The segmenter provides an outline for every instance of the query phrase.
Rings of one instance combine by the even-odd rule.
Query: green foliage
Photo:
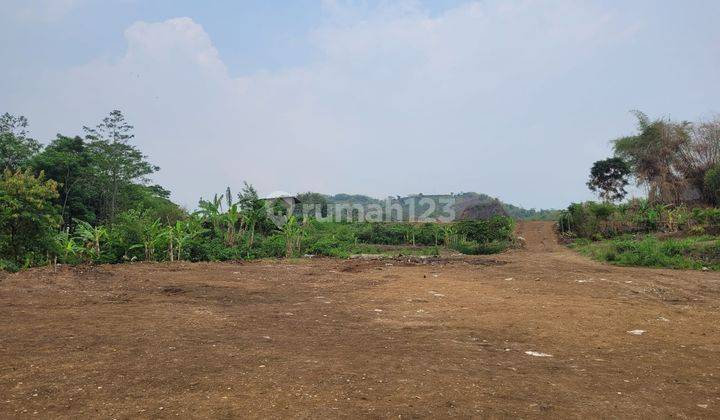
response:
[[[55,237],[56,251],[56,255],[59,262],[67,264],[77,263],[79,261],[78,256],[83,252],[83,247],[75,237],[70,235],[69,229],[67,229],[58,233]]]
[[[27,137],[27,119],[22,116],[17,117],[6,113],[0,116],[0,171],[7,169],[13,171],[27,168],[28,165],[33,156],[40,150],[40,144],[35,140]]]
[[[101,253],[101,242],[108,237],[108,230],[103,226],[93,226],[86,222],[75,219],[76,225],[75,232],[79,239],[83,241],[87,254],[89,254],[91,259],[96,259],[100,257]]]
[[[299,256],[304,253],[340,257],[361,253],[439,254],[439,246],[451,247],[462,243],[460,248],[472,253],[496,252],[507,247],[512,239],[512,221],[505,217],[453,225],[442,225],[431,223],[361,223],[357,222],[323,223],[313,220],[300,220],[296,214],[289,214],[285,224],[279,230],[268,216],[267,204],[247,182],[235,201],[230,188],[210,200],[200,200],[198,211],[190,215],[170,200],[170,192],[157,185],[150,185],[147,177],[158,170],[131,141],[134,137],[132,126],[126,122],[122,112],[115,110],[93,128],[84,127],[86,138],[59,135],[43,150],[38,142],[26,136],[27,119],[6,114],[0,117],[0,165],[9,168],[29,168],[25,170],[5,171],[0,182],[0,269],[12,270],[53,261],[67,264],[82,263],[116,263],[128,261],[221,261],[248,258]],[[310,192],[300,195],[301,203],[321,205],[321,216],[326,216],[329,202],[351,204],[381,204],[385,202],[366,196],[340,194],[329,197]],[[421,195],[395,199],[404,209],[417,198],[439,198]]]
[[[463,254],[470,255],[486,255],[499,253],[509,248],[512,245],[507,241],[497,241],[484,243],[480,243],[469,241],[460,241],[453,245],[453,249],[454,249]]]
[[[720,162],[711,167],[705,174],[704,179],[704,186],[706,195],[711,199],[714,205],[720,205]]]
[[[277,234],[264,238],[259,244],[259,254],[258,256],[266,258],[278,258],[286,256],[287,250],[287,238],[282,234]]]
[[[326,217],[328,213],[328,200],[326,196],[322,194],[313,192],[306,192],[306,193],[297,194],[297,198],[301,205],[302,206],[318,206],[310,213],[312,216],[316,216],[315,212],[317,211],[321,217]]]
[[[127,188],[137,183],[145,183],[148,179],[145,177],[160,169],[146,161],[146,156],[136,147],[128,142],[134,137],[132,133],[133,127],[126,122],[122,113],[115,109],[94,128],[84,127],[89,142],[87,146],[91,154],[94,167],[94,179],[102,193],[101,197],[103,213],[101,219],[113,222],[121,209],[129,207]]]
[[[640,238],[629,236],[598,242],[583,242],[574,244],[575,249],[595,259],[612,263],[618,265],[674,268],[681,269],[699,269],[705,267],[716,270],[720,270],[720,239],[712,237],[693,237],[678,239],[659,239],[654,236],[650,235]]]
[[[36,171],[43,171],[49,178],[59,182],[59,195],[57,203],[61,208],[61,215],[66,226],[70,226],[72,219],[79,219],[94,223],[97,218],[100,191],[93,181],[93,174],[92,157],[83,139],[79,137],[66,137],[59,134],[47,147],[33,158],[31,165]]]
[[[604,160],[596,161],[591,168],[590,178],[587,184],[590,190],[599,194],[600,198],[606,201],[615,201],[622,200],[628,192],[625,189],[629,182],[628,178],[631,172],[630,167],[622,158],[617,157],[613,157]]]
[[[571,204],[558,221],[558,225],[562,233],[577,238],[607,238],[628,233],[677,232],[689,235],[695,235],[707,233],[720,233],[720,209],[696,207],[691,209],[684,205],[676,206],[671,205],[653,204],[646,200],[633,200],[629,202],[618,205],[591,202]]]
[[[486,243],[498,241],[511,241],[515,224],[511,218],[499,216],[495,216],[488,220],[470,221],[462,221],[454,224],[455,232],[465,241],[471,241],[479,243]]]
[[[627,162],[634,178],[639,185],[647,188],[649,202],[662,204],[701,203],[708,205],[718,205],[717,191],[718,179],[717,168],[720,162],[720,118],[692,123],[688,122],[678,122],[667,119],[650,120],[646,115],[638,111],[633,111],[638,120],[638,133],[617,139],[613,143],[615,157]],[[600,181],[596,183],[591,181],[588,186],[602,188]],[[619,180],[623,178],[618,174],[610,173]],[[605,162],[607,167],[611,160],[597,162]],[[602,175],[604,171],[598,168],[598,172]],[[608,195],[600,197],[608,199]],[[609,195],[615,195],[612,190]]]
[[[298,252],[300,248],[300,241],[305,232],[298,222],[295,216],[291,215],[284,226],[280,229],[283,234],[285,240],[286,248],[285,256],[288,258],[294,256],[296,252]]]
[[[345,258],[349,257],[353,252],[349,252],[355,248],[355,243],[353,242],[344,241],[336,237],[327,236],[315,238],[306,244],[306,251],[308,254],[332,257]]]
[[[42,173],[38,176],[33,175],[29,170],[13,172],[6,169],[0,178],[0,258],[22,266],[29,266],[46,262],[48,254],[54,250],[54,236],[59,223],[59,219],[56,208],[52,204],[57,197],[57,183],[52,180],[45,180]]]

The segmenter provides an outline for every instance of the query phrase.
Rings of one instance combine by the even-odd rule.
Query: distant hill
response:
[[[390,197],[393,202],[398,202],[405,206],[413,199],[418,200],[424,198],[428,198],[434,200],[438,200],[444,197],[453,197],[457,206],[464,202],[485,203],[490,203],[498,199],[492,197],[486,194],[473,192],[462,192],[464,193],[442,195],[436,194],[431,195],[417,194],[406,196],[400,196]],[[549,209],[528,209],[500,201],[505,211],[509,216],[519,220],[556,220],[559,214],[559,210]],[[323,195],[328,204],[359,204],[363,205],[374,204],[384,204],[386,200],[372,197],[366,195],[339,193],[332,195]]]

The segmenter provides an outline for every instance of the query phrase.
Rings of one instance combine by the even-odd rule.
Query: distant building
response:
[[[300,202],[297,197],[289,193],[282,191],[275,191],[260,199],[266,202],[268,206],[274,206],[277,202],[281,205],[286,209],[292,209]]]

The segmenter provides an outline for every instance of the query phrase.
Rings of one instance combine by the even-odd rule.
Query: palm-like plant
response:
[[[129,249],[139,248],[143,248],[146,262],[154,260],[155,249],[161,239],[165,239],[162,230],[160,219],[158,218],[151,222],[144,223],[141,228],[140,237],[141,243],[132,245]]]
[[[57,245],[59,253],[61,254],[61,261],[65,263],[69,262],[69,258],[77,255],[83,248],[76,242],[76,238],[70,235],[69,230],[65,230],[58,233],[54,239]]]
[[[406,243],[411,243],[414,247],[415,243],[415,232],[416,230],[414,225],[410,223],[408,223],[405,227],[405,239]]]
[[[443,233],[443,241],[445,246],[448,247],[455,244],[456,240],[457,242],[456,232],[455,228],[451,225],[445,225],[442,227]]]
[[[265,204],[259,200],[258,202],[254,203],[243,210],[241,215],[243,223],[249,233],[248,246],[252,247],[254,240],[257,224],[261,222],[266,216]]]
[[[226,241],[227,245],[231,246],[235,246],[236,228],[238,223],[241,219],[241,214],[237,204],[230,204],[227,212],[223,216],[225,222],[227,226],[226,237]]]
[[[221,230],[222,216],[222,203],[223,195],[217,195],[217,193],[211,201],[201,200],[198,205],[199,209],[194,213],[201,216],[210,223],[216,233],[220,234]]]
[[[285,224],[280,229],[285,237],[286,247],[286,257],[291,257],[294,253],[294,251],[300,249],[300,241],[304,233],[302,226],[298,223],[295,216],[290,216]]]
[[[75,232],[81,240],[83,240],[86,248],[93,258],[99,258],[101,250],[99,245],[103,239],[107,237],[108,233],[107,229],[103,226],[93,226],[86,222],[78,219],[74,219],[76,223]]]
[[[190,240],[201,234],[204,231],[197,219],[192,218],[184,221],[177,221],[174,226],[168,226],[161,235],[168,241],[168,254],[171,262],[175,260],[175,255],[177,255],[177,260],[182,261],[183,259],[183,250]]]

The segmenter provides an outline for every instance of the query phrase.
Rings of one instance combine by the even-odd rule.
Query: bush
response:
[[[318,238],[315,238],[306,245],[305,249],[308,254],[332,257],[347,258],[350,254],[349,250],[352,246],[352,244],[340,240],[336,238],[328,237],[322,237]]]
[[[50,180],[45,180],[42,171],[38,177],[30,171],[20,171],[12,172],[6,169],[0,176],[0,258],[12,263],[5,264],[9,267],[38,265],[46,262],[47,255],[55,251],[55,244],[54,237],[60,222],[58,208],[52,203],[58,197],[56,181]]]
[[[513,237],[514,222],[510,217],[494,216],[488,220],[466,221],[457,222],[453,224],[456,234],[466,241],[470,241],[480,243],[486,243],[496,241],[511,241]]]
[[[262,239],[258,245],[258,249],[257,256],[263,258],[280,258],[285,256],[286,250],[286,245],[285,238],[281,235],[277,234]]]
[[[4,271],[15,272],[19,270],[21,268],[15,262],[3,259],[0,259],[0,271]]]
[[[695,237],[679,239],[659,239],[651,235],[639,239],[629,236],[593,243],[575,243],[574,247],[583,253],[595,259],[619,265],[628,266],[662,267],[684,269],[698,269],[704,267],[720,269],[720,241],[715,238],[707,237]]]
[[[716,205],[720,205],[720,164],[716,164],[716,165],[707,171],[704,178],[704,183],[705,193],[712,202]]]
[[[684,205],[677,206],[671,205],[652,205],[646,200],[633,200],[627,203],[615,206],[611,204],[602,204],[591,202],[571,204],[561,215],[558,222],[560,231],[567,236],[599,240],[629,233],[676,232],[680,231],[693,235],[708,233],[713,234],[720,234],[720,208],[695,208],[691,210]]]

